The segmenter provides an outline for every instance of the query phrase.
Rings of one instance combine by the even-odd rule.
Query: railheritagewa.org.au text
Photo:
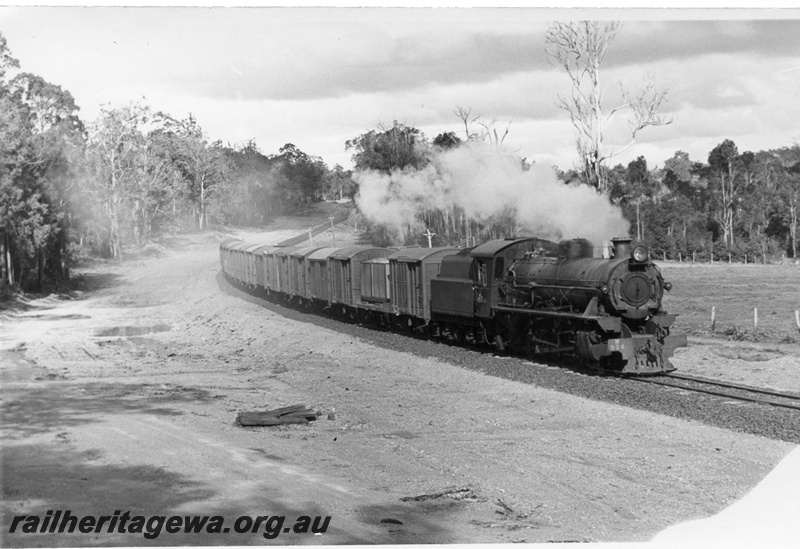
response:
[[[141,535],[147,539],[157,539],[162,533],[171,534],[216,534],[245,533],[260,534],[267,539],[273,539],[282,534],[323,534],[328,530],[331,516],[302,516],[292,519],[279,515],[240,516],[231,523],[221,516],[185,515],[156,515],[150,516],[134,515],[129,511],[116,510],[110,515],[73,515],[70,510],[48,510],[44,516],[36,515],[17,515],[12,518],[8,533],[37,534],[83,534],[96,533]]]

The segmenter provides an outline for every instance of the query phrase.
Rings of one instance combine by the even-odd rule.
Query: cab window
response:
[[[485,286],[487,281],[486,272],[486,264],[484,260],[477,260],[476,280],[478,285]]]
[[[504,260],[501,256],[495,259],[494,272],[494,280],[497,281],[502,280],[504,276]]]

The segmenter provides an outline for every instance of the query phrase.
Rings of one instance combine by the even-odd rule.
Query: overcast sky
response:
[[[620,81],[631,89],[641,86],[648,74],[670,91],[667,109],[674,117],[672,125],[644,130],[633,148],[612,160],[612,165],[645,156],[650,167],[661,165],[679,149],[688,152],[693,160],[705,161],[710,150],[724,139],[733,139],[741,151],[789,146],[800,139],[800,11],[772,10],[731,11],[611,10],[570,12],[535,9],[246,8],[0,7],[0,29],[23,70],[39,75],[73,93],[84,121],[93,121],[102,105],[120,106],[134,100],[183,119],[191,112],[211,138],[238,145],[254,138],[264,154],[273,154],[288,141],[332,165],[352,166],[345,141],[394,120],[420,129],[431,139],[443,131],[464,132],[453,108],[470,108],[501,131],[509,129],[506,146],[531,160],[570,169],[575,161],[575,134],[566,113],[555,106],[558,94],[569,90],[566,74],[546,62],[544,34],[549,20],[572,18],[623,19],[623,27],[607,55],[603,70],[606,109],[616,105]],[[625,142],[622,136],[614,136],[619,147]]]

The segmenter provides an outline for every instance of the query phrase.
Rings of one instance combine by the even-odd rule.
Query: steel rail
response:
[[[676,373],[666,373],[663,377],[668,377],[712,385],[730,388],[782,398],[796,400],[800,400],[800,395],[784,393],[755,387],[697,377],[689,375]]]
[[[700,393],[736,400],[760,404],[765,404],[800,411],[800,405],[783,403],[770,400],[737,395],[723,392],[706,389],[671,383],[652,377],[631,377],[632,380],[649,383]],[[787,398],[784,394],[776,393],[773,395],[782,398]],[[747,391],[748,389],[729,387],[736,390]],[[722,382],[717,385],[726,386]],[[705,381],[698,381],[699,384]],[[789,398],[794,398],[790,394]]]

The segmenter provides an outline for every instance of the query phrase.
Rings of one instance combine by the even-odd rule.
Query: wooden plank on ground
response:
[[[301,404],[283,407],[267,411],[240,412],[237,417],[237,422],[243,426],[272,426],[288,424],[306,424],[310,421],[315,421],[322,413],[307,406],[308,405]]]

